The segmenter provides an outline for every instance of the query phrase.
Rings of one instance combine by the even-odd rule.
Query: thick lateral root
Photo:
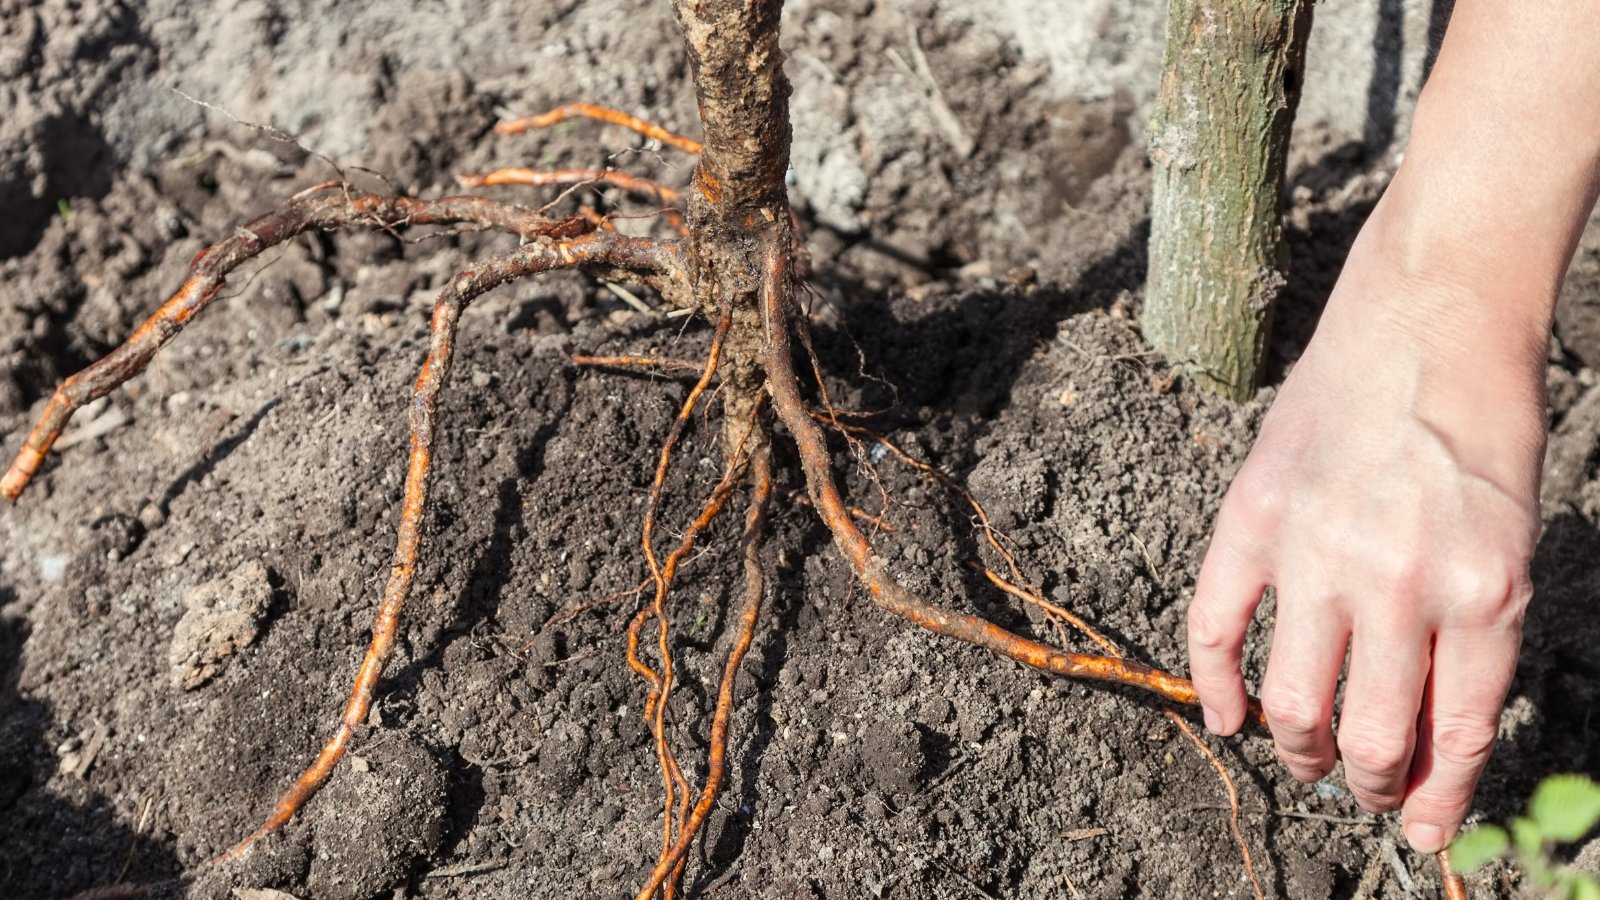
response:
[[[192,262],[185,283],[117,349],[84,370],[67,378],[57,389],[0,483],[0,495],[14,502],[41,467],[48,452],[78,408],[105,395],[144,370],[156,353],[217,297],[234,269],[268,249],[309,231],[365,225],[391,231],[411,225],[466,225],[505,231],[520,237],[527,246],[519,264],[553,268],[584,267],[600,274],[641,279],[659,289],[668,299],[685,297],[682,247],[674,243],[593,233],[593,227],[580,218],[551,220],[528,208],[468,195],[429,200],[325,190],[301,193],[280,208],[245,225],[232,236],[201,251]],[[477,277],[470,269],[459,278]]]
[[[936,607],[900,585],[855,525],[841,498],[822,430],[807,411],[794,368],[791,329],[793,323],[792,284],[786,242],[768,240],[763,247],[761,298],[766,339],[767,382],[775,411],[796,442],[813,504],[856,574],[868,588],[876,603],[887,611],[920,627],[983,647],[1041,671],[1068,677],[1113,682],[1149,691],[1178,704],[1197,705],[1198,699],[1191,681],[1120,658],[1066,652],[1020,636],[976,616]],[[1250,719],[1264,726],[1265,720],[1258,703],[1251,706]]]
[[[389,578],[378,611],[372,637],[333,737],[323,747],[317,758],[279,799],[264,824],[215,860],[219,862],[243,856],[259,839],[285,825],[326,780],[344,754],[354,729],[366,720],[378,680],[394,646],[401,617],[414,577],[422,523],[426,513],[431,457],[437,417],[437,399],[447,378],[460,314],[473,299],[494,288],[521,277],[562,268],[613,267],[626,259],[627,244],[610,235],[595,234],[563,243],[530,243],[514,254],[485,261],[459,273],[441,292],[432,315],[430,349],[414,385],[410,416],[411,448],[396,547]]]
[[[620,126],[692,154],[699,154],[702,150],[702,144],[692,139],[675,134],[648,121],[619,110],[590,103],[569,103],[543,113],[500,122],[494,128],[495,133],[502,135],[515,135],[529,130],[548,127],[573,118],[588,118]]]

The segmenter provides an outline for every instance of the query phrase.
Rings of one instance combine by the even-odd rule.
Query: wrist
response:
[[[1430,352],[1444,362],[1469,366],[1468,371],[1515,365],[1532,373],[1543,368],[1556,301],[1570,252],[1547,252],[1555,238],[1532,225],[1511,236],[1485,234],[1492,227],[1454,213],[1466,201],[1458,191],[1452,199],[1445,197],[1437,184],[1405,180],[1403,170],[1374,210],[1357,239],[1329,306],[1350,307],[1360,327],[1374,329]]]
[[[1417,423],[1446,446],[1456,464],[1515,497],[1536,497],[1545,430],[1544,371],[1556,285],[1502,277],[1507,268],[1477,247],[1453,242],[1425,216],[1413,216],[1391,192],[1374,211],[1351,252],[1306,356],[1316,369],[1333,372],[1347,403],[1368,421]]]
[[[1385,256],[1399,269],[1425,281],[1453,283],[1493,297],[1525,320],[1546,324],[1577,241],[1593,209],[1600,181],[1600,57],[1595,54],[1594,25],[1600,25],[1600,6],[1566,3],[1504,5],[1488,0],[1458,3],[1439,59],[1418,101],[1403,163],[1375,217],[1385,226]]]

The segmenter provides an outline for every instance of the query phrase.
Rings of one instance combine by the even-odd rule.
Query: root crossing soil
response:
[[[57,898],[116,883],[157,883],[168,896],[227,897],[235,887],[331,898],[612,896],[634,890],[661,848],[660,778],[640,681],[622,662],[628,620],[649,598],[637,538],[657,451],[695,376],[574,364],[573,355],[703,360],[711,328],[639,311],[635,292],[562,273],[485,296],[463,316],[435,444],[433,498],[407,621],[349,756],[301,816],[239,866],[207,870],[202,863],[256,827],[336,722],[388,571],[406,463],[408,400],[437,290],[469,260],[515,249],[516,240],[471,232],[411,244],[381,232],[304,236],[260,257],[139,379],[81,412],[22,505],[0,511],[0,895]],[[1134,659],[1183,672],[1182,614],[1216,506],[1273,392],[1237,409],[1199,397],[1158,365],[1136,332],[1150,184],[1137,124],[1117,99],[1064,101],[1038,67],[956,4],[811,0],[786,11],[795,129],[792,193],[811,256],[808,316],[834,404],[871,412],[870,429],[968,484],[1046,598],[1093,621]],[[172,93],[171,87],[334,156],[364,190],[446,196],[461,172],[616,168],[682,191],[691,166],[677,149],[588,121],[496,137],[495,122],[583,98],[638,112],[678,134],[698,135],[688,71],[666,4],[641,0],[537,3],[512,13],[476,0],[442,6],[258,2],[207,11],[184,3],[48,0],[0,7],[0,204],[13,213],[0,228],[0,450],[14,452],[57,381],[110,349],[180,284],[194,253],[332,173],[327,162]],[[1144,695],[1052,678],[903,624],[874,607],[809,509],[792,445],[777,444],[767,606],[735,692],[726,785],[686,866],[688,896],[772,898],[1137,897],[1250,896],[1212,766]],[[1600,768],[1597,626],[1599,363],[1600,245],[1592,228],[1570,278],[1550,367],[1552,438],[1535,600],[1521,666],[1478,806],[1491,819],[1515,813],[1540,774]],[[1361,815],[1336,776],[1311,788],[1290,781],[1259,737],[1209,743],[1238,784],[1242,831],[1268,897],[1401,897],[1438,890],[1392,819]],[[832,447],[847,499],[894,571],[923,596],[1052,642],[1054,626],[967,566],[985,551],[967,504],[871,440]],[[1389,174],[1356,152],[1303,135],[1291,173],[1293,279],[1274,350],[1277,373],[1294,361],[1349,243]],[[698,784],[725,654],[738,629],[741,515],[724,515],[683,563],[675,594],[679,696],[672,734]],[[666,542],[692,518],[722,470],[721,431],[696,417],[684,431],[659,514]],[[553,215],[614,211],[625,234],[664,226],[615,184],[580,188]],[[493,196],[539,206],[564,189],[506,186]],[[1270,602],[1245,663],[1258,679],[1270,630]]]

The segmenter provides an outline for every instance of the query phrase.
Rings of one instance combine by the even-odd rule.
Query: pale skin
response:
[[[1522,617],[1531,595],[1529,567],[1540,530],[1538,488],[1545,441],[1544,369],[1550,325],[1560,283],[1600,189],[1600,3],[1595,0],[1459,0],[1431,76],[1419,101],[1403,164],[1358,237],[1312,341],[1284,383],[1222,505],[1188,616],[1191,669],[1209,730],[1232,735],[1244,724],[1247,694],[1239,663],[1247,629],[1266,587],[1275,588],[1276,616],[1260,695],[1280,758],[1296,779],[1309,782],[1325,777],[1340,759],[1357,803],[1372,813],[1399,809],[1408,841],[1419,852],[1437,851],[1457,832],[1493,747],[1520,646]],[[1348,653],[1348,678],[1335,729],[1335,688]]]

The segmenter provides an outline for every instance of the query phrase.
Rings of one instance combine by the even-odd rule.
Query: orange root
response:
[[[570,358],[574,364],[579,366],[629,369],[633,368],[661,370],[668,372],[683,373],[699,373],[703,370],[701,364],[679,359],[629,355],[615,356],[603,356],[575,355]]]
[[[543,113],[501,122],[494,127],[495,133],[502,135],[515,135],[529,130],[548,127],[573,118],[588,118],[620,126],[692,154],[699,154],[703,148],[700,142],[670,132],[646,120],[615,109],[588,103],[569,103]]]

